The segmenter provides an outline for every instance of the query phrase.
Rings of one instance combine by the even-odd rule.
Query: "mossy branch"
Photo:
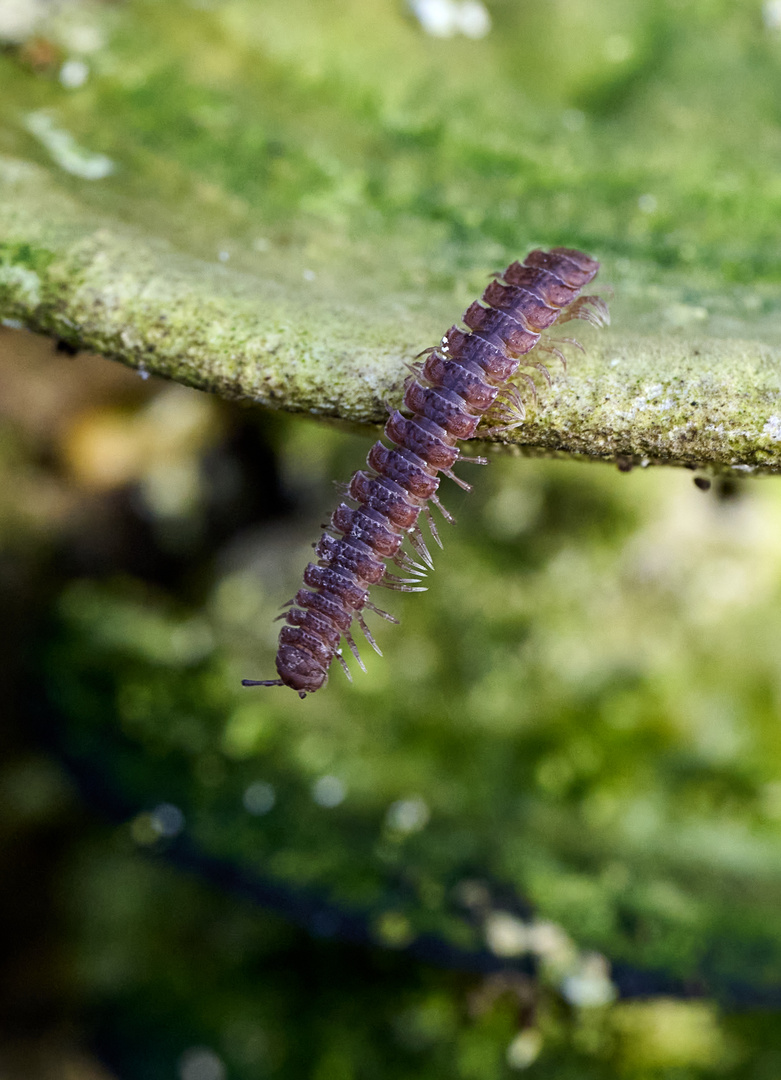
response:
[[[354,303],[306,281],[272,280],[203,261],[113,222],[97,225],[51,183],[44,171],[25,163],[0,158],[0,316],[139,369],[235,400],[250,400],[267,407],[331,417],[366,425],[383,421],[387,403],[399,402],[406,371],[403,362],[437,339],[448,324],[439,321],[443,297],[434,297],[431,314],[422,309],[400,313],[386,302],[376,308]],[[738,471],[781,471],[781,349],[758,341],[628,334],[619,326],[607,332],[584,330],[585,356],[574,354],[566,374],[559,373],[526,424],[505,439],[535,452],[577,454],[596,459],[624,458]]]

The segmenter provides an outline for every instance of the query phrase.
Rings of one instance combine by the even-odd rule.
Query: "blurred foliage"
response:
[[[326,428],[268,419],[80,357],[45,357],[33,340],[6,331],[0,342],[4,416],[2,450],[4,604],[14,625],[10,697],[39,748],[18,748],[3,773],[5,862],[45,926],[52,958],[31,983],[28,952],[9,967],[10,1014],[33,1022],[44,996],[122,1076],[276,1076],[498,1076],[524,1068],[550,1076],[771,1076],[780,1052],[775,1013],[781,964],[778,918],[781,824],[778,661],[781,496],[772,482],[719,482],[703,492],[687,474],[496,458],[469,495],[455,491],[446,501],[458,516],[424,596],[389,597],[402,626],[374,626],[383,650],[351,684],[336,670],[327,689],[303,702],[284,689],[241,690],[240,677],[273,672],[277,606],[292,591],[329,504],[329,481],[359,465],[367,445]],[[83,818],[73,784],[99,821]]]
[[[362,250],[362,263],[350,276],[373,292],[384,274],[415,276],[431,265],[447,277],[512,257],[534,239],[566,242],[709,276],[743,281],[778,280],[779,155],[778,102],[780,40],[769,5],[718,0],[624,4],[617,2],[497,3],[491,6],[492,30],[480,41],[428,37],[401,3],[340,1],[323,8],[302,0],[223,0],[211,3],[137,1],[130,5],[64,4],[36,33],[49,39],[52,58],[43,71],[23,51],[2,67],[3,151],[48,164],[53,152],[35,144],[17,119],[32,109],[50,109],[77,143],[109,156],[116,166],[100,183],[86,185],[60,162],[59,181],[89,207],[113,209],[214,259],[221,244],[251,269],[270,262],[276,279],[285,269],[284,249],[292,247],[319,273],[339,256],[348,264]],[[385,243],[403,244],[414,258],[407,268],[385,266]],[[64,57],[84,63],[83,81],[74,84],[60,66]]]

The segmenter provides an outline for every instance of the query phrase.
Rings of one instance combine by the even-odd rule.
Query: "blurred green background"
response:
[[[695,478],[688,471],[634,470],[497,455],[488,470],[466,469],[477,490],[442,496],[456,516],[424,596],[388,596],[401,627],[372,623],[385,655],[303,702],[285,690],[241,691],[240,678],[272,676],[279,604],[292,595],[335,494],[376,438],[230,405],[32,336],[7,319],[0,331],[0,591],[3,639],[0,798],[2,940],[0,1068],[8,1077],[235,1078],[546,1077],[776,1077],[781,1069],[781,605],[781,491],[775,481]],[[413,318],[444,330],[492,270],[539,243],[580,245],[602,259],[615,290],[614,317],[644,334],[712,333],[778,340],[781,8],[752,2],[447,4],[258,2],[10,4],[0,4],[0,154],[41,170],[82,220],[122,223],[189,256],[274,280],[291,298],[310,286],[325,301],[346,291],[379,320]],[[1,249],[0,281],[20,281],[33,254]]]

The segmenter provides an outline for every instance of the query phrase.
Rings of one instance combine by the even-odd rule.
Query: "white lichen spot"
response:
[[[781,33],[781,0],[765,0],[762,6],[762,16],[763,22],[767,30],[776,33]]]
[[[430,819],[430,811],[426,801],[419,797],[413,797],[406,799],[399,800],[391,804],[386,814],[386,824],[388,828],[396,832],[408,834],[422,830]]]
[[[599,954],[592,953],[582,956],[576,969],[562,979],[560,987],[563,996],[573,1005],[583,1008],[592,1008],[607,1005],[616,998],[616,989],[609,975],[609,966],[605,958]]]
[[[95,21],[79,21],[65,20],[58,25],[58,34],[64,48],[71,53],[82,55],[94,54],[105,48],[107,41],[104,31]]]
[[[65,171],[86,180],[99,180],[111,175],[115,170],[115,163],[105,155],[91,152],[80,146],[69,132],[57,127],[51,117],[44,110],[28,113],[24,120],[25,127],[46,149],[54,161]]]
[[[530,924],[528,933],[529,951],[550,964],[560,966],[568,964],[572,956],[576,955],[575,947],[568,935],[559,925],[546,920],[539,920]]]
[[[0,42],[14,45],[23,43],[36,31],[38,24],[47,13],[48,5],[45,0],[1,0],[0,5]]]
[[[316,274],[313,270],[309,269],[304,269],[302,275],[303,279],[308,282],[313,282],[316,278]]]
[[[326,775],[317,779],[312,786],[311,794],[315,803],[323,808],[333,808],[341,804],[346,796],[346,790],[342,781],[337,777],[330,775]]]
[[[245,790],[242,797],[243,806],[249,813],[255,816],[263,816],[273,808],[276,802],[276,793],[272,784],[262,781],[253,781]]]
[[[775,441],[781,441],[781,418],[777,415],[773,415],[766,422],[762,430],[762,435],[766,436]]]
[[[473,39],[485,38],[491,28],[490,14],[480,0],[409,0],[409,9],[421,26],[425,33],[433,37],[448,38],[461,34]]]
[[[486,36],[491,28],[491,20],[488,11],[479,0],[465,0],[460,5],[460,13],[459,24],[461,33],[472,39],[480,39]]]
[[[0,265],[0,285],[10,289],[12,297],[29,305],[37,305],[40,301],[40,279],[38,274],[28,268],[14,265],[8,266]]]
[[[532,1065],[539,1055],[543,1046],[543,1038],[539,1030],[532,1028],[527,1028],[517,1034],[507,1047],[506,1060],[509,1067],[518,1070],[525,1069]]]
[[[453,11],[454,6],[450,0],[411,0],[409,5],[411,12],[418,21],[425,33],[435,37],[444,38],[453,36],[456,32]]]
[[[656,197],[652,194],[646,193],[639,196],[638,201],[638,207],[640,211],[646,214],[651,214],[655,212],[659,206]]]
[[[521,955],[529,950],[529,928],[523,920],[507,912],[495,911],[489,914],[485,921],[484,930],[487,946],[496,956],[505,957],[511,957]]]
[[[225,263],[230,260],[230,252],[224,249],[223,249],[218,252],[218,258],[220,262]]]
[[[73,58],[64,62],[60,70],[59,79],[61,85],[68,89],[77,89],[83,86],[86,82],[89,76],[89,68],[84,60]]]

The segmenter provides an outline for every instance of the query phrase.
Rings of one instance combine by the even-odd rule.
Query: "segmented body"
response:
[[[361,615],[366,607],[395,622],[369,600],[369,587],[379,585],[402,591],[424,591],[418,579],[433,564],[417,522],[422,511],[427,516],[434,539],[440,542],[427,503],[432,502],[451,520],[437,498],[440,473],[469,488],[451,473],[456,460],[485,461],[463,457],[456,443],[472,438],[484,417],[495,423],[480,434],[506,430],[523,422],[526,410],[514,378],[521,368],[537,369],[550,381],[548,370],[537,358],[542,350],[564,357],[553,344],[543,344],[530,359],[543,331],[554,323],[580,317],[601,326],[608,322],[607,308],[601,298],[579,295],[599,270],[599,263],[578,251],[557,247],[548,252],[535,250],[521,263],[513,262],[463,314],[466,330],[451,326],[436,349],[429,350],[425,360],[412,366],[404,397],[406,415],[393,410],[384,430],[392,448],[378,440],[367,455],[368,471],[356,471],[346,491],[356,506],[340,503],[316,546],[317,562],[307,565],[303,584],[284,616],[276,662],[278,680],[244,680],[244,685],[286,685],[303,697],[325,685],[330,664],[336,657],[350,676],[339,645],[343,636],[361,664],[350,628],[356,619],[371,645],[380,652]],[[413,576],[401,578],[387,571],[389,559]],[[409,539],[420,563],[402,551],[403,539]],[[536,387],[527,369],[519,373],[536,396]]]

